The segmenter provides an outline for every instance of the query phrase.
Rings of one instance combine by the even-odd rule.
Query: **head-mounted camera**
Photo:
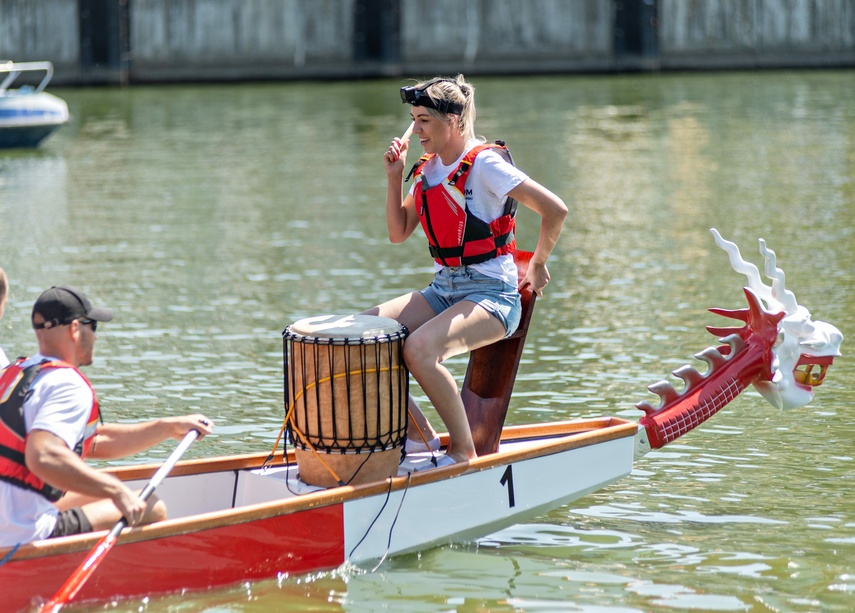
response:
[[[402,87],[400,91],[401,99],[403,103],[408,103],[414,106],[420,106],[434,109],[442,113],[449,113],[459,115],[463,113],[463,105],[459,103],[445,100],[434,100],[427,92],[427,88],[438,82],[447,81],[447,79],[440,79],[429,82],[420,88],[412,87]]]

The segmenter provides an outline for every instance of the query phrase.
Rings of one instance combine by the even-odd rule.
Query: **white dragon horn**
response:
[[[766,263],[764,273],[772,282],[772,294],[778,302],[784,306],[785,312],[789,315],[796,313],[798,309],[798,305],[794,293],[785,287],[785,272],[776,266],[776,255],[774,251],[767,248],[764,239],[759,238],[759,249],[760,253],[764,258]]]
[[[773,299],[771,287],[767,286],[762,282],[758,268],[752,263],[744,260],[741,256],[738,246],[734,243],[723,238],[715,228],[710,229],[717,244],[728,254],[731,266],[737,272],[744,275],[747,279],[749,288],[753,290],[759,297],[766,301]]]

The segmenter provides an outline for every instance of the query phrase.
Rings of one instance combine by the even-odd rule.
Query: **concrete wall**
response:
[[[660,17],[659,36],[661,47],[661,64],[662,68],[755,67],[783,65],[811,66],[832,65],[855,66],[855,3],[851,0],[720,0],[710,1],[658,0]]]
[[[278,78],[335,75],[350,63],[353,46],[353,0],[167,0],[134,0],[130,20],[132,59],[130,69],[131,79],[219,79]]]
[[[468,72],[540,72],[607,69],[611,66],[612,46],[612,0],[527,0],[473,0],[462,2],[458,0],[404,0],[401,27],[402,62],[407,73],[453,72],[457,70]]]
[[[26,61],[49,60],[53,61],[55,70],[64,75],[76,74],[79,40],[77,25],[77,0],[30,1],[24,0],[0,0],[0,60]]]
[[[71,84],[162,81],[372,77],[442,73],[532,73],[765,67],[855,66],[855,0],[178,0],[0,0],[0,59],[53,61],[56,69],[54,84]],[[636,46],[627,43],[635,35]]]

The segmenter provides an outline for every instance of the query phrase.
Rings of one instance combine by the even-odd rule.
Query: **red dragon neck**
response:
[[[710,312],[745,322],[743,327],[710,327],[706,328],[725,344],[719,347],[710,347],[694,356],[708,364],[708,372],[702,375],[694,367],[686,365],[673,371],[673,375],[684,381],[684,389],[679,393],[669,381],[660,381],[647,388],[661,398],[660,407],[654,407],[648,402],[640,402],[635,406],[646,413],[638,422],[646,431],[651,448],[660,448],[703,423],[736,397],[755,380],[772,380],[772,348],[777,340],[778,323],[786,313],[766,313],[757,295],[748,288],[744,288],[749,308],[732,311],[714,308]]]

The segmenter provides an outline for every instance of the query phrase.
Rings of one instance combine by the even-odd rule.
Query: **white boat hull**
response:
[[[357,563],[453,542],[466,542],[546,512],[602,488],[631,472],[634,438],[624,438],[565,452],[531,458],[423,486],[391,492],[387,500],[385,494],[346,502],[344,506],[345,551],[349,562]]]

